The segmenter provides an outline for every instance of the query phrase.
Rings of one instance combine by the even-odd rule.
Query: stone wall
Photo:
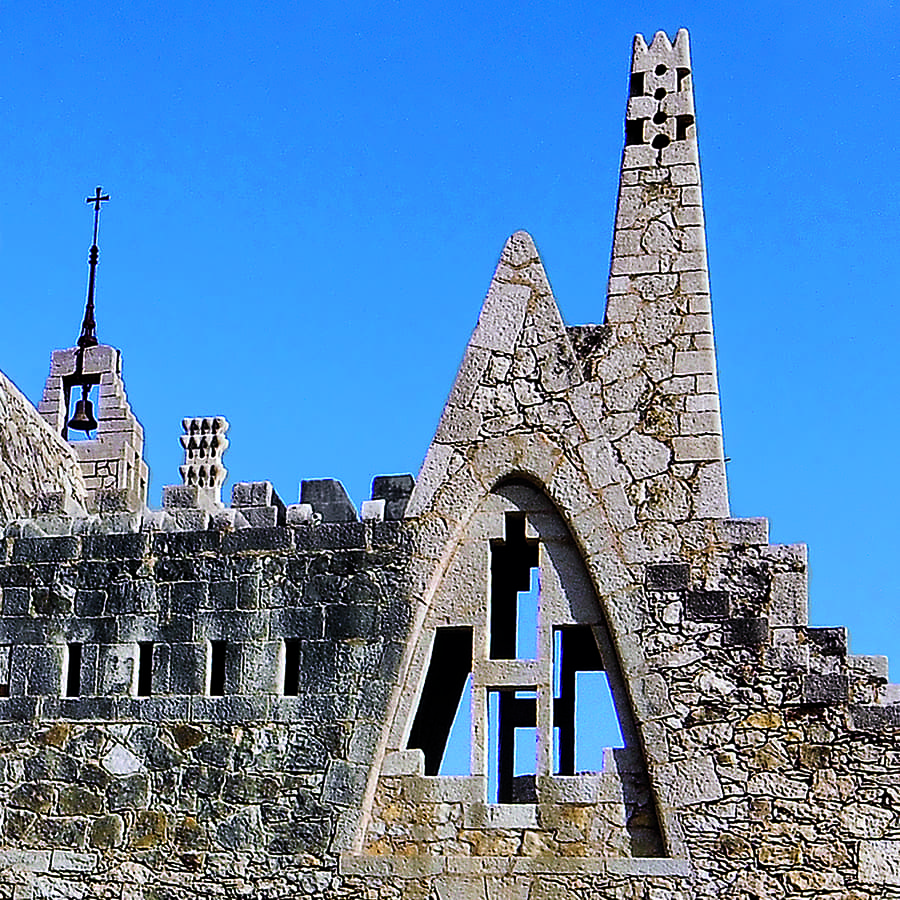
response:
[[[67,443],[49,428],[30,403],[7,377],[0,372],[0,518],[5,520],[30,516],[37,512],[45,494],[55,494],[60,508],[71,512],[86,505],[86,491],[79,464]]]
[[[255,897],[284,896],[287,890],[318,897],[334,882],[342,829],[351,831],[400,654],[407,615],[402,586],[407,555],[397,521],[181,533],[72,534],[45,538],[11,537],[2,543],[0,636],[8,677],[0,707],[0,806],[3,810],[0,885],[21,885],[19,896],[100,896],[107,887],[138,897],[203,896],[217,894],[225,884],[241,885]],[[210,696],[209,641],[228,640],[224,696]],[[298,642],[296,696],[285,696],[284,640]],[[140,696],[140,642],[154,641],[149,696]],[[71,643],[82,647],[78,696],[70,696]]]
[[[616,642],[623,669],[636,676],[627,688],[666,843],[663,853],[637,858],[627,846],[589,853],[558,831],[564,820],[587,821],[612,800],[595,794],[623,782],[616,762],[601,774],[544,779],[538,806],[486,807],[478,796],[450,798],[447,780],[397,768],[379,747],[396,711],[397,683],[415,599],[408,595],[417,522],[310,524],[231,532],[141,532],[4,538],[0,552],[0,642],[8,648],[9,697],[0,699],[0,805],[2,811],[0,897],[134,897],[287,896],[397,898],[538,898],[836,897],[862,899],[900,896],[900,754],[898,688],[887,683],[886,659],[851,655],[844,630],[807,625],[805,548],[768,546],[764,520],[706,520],[687,530],[678,558],[642,565],[642,590],[631,596],[635,629]],[[397,852],[354,851],[368,774],[387,764],[389,837]],[[208,640],[231,640],[225,695],[210,697]],[[300,641],[298,696],[286,696],[281,640]],[[156,641],[150,696],[138,696],[139,642]],[[80,696],[67,698],[65,646],[82,643]],[[385,794],[375,814],[385,822]]]

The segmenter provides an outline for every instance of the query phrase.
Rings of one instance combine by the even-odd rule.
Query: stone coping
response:
[[[406,857],[367,855],[343,853],[340,859],[340,874],[376,877],[421,878],[444,874],[472,875],[585,874],[638,877],[644,876],[687,877],[693,872],[688,859],[661,858],[539,857],[455,857],[422,855]]]

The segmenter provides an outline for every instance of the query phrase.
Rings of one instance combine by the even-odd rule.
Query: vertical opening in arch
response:
[[[620,719],[592,627],[583,625],[558,627],[554,631],[553,671],[554,675],[554,767],[557,774],[572,775],[578,772],[603,771],[604,748],[624,748],[626,744]]]
[[[521,513],[506,513],[504,539],[491,542],[490,627],[490,657],[494,659],[526,658],[520,650],[529,652],[529,659],[537,656],[537,618],[539,583],[537,569],[539,562],[538,542],[525,537],[525,515]]]
[[[415,717],[407,744],[407,749],[421,749],[424,755],[426,775],[439,775],[454,722],[457,718],[467,681],[472,670],[472,627],[438,627],[436,631],[429,665]]]
[[[471,774],[471,714],[472,692],[472,677],[469,673],[466,678],[461,697],[451,727],[438,774],[444,776],[461,776]]]
[[[537,693],[535,688],[508,688],[488,690],[488,803],[536,803],[536,766],[537,738],[536,717]]]

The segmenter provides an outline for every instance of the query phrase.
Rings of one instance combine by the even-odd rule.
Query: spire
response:
[[[606,319],[613,338],[614,355],[628,364],[607,369],[603,391],[606,409],[636,412],[633,429],[614,438],[620,458],[633,473],[641,468],[641,455],[648,443],[671,456],[665,495],[680,498],[681,516],[718,517],[729,515],[710,298],[705,234],[688,35],[682,28],[673,42],[659,31],[649,45],[640,35],[634,41]],[[651,496],[661,494],[662,484],[636,492],[639,516],[653,517]]]
[[[85,203],[94,203],[94,218],[93,239],[89,257],[89,279],[86,306],[81,332],[77,344],[80,349],[98,345],[98,340],[96,336],[96,324],[94,310],[94,298],[96,271],[99,254],[98,244],[99,220],[102,202],[111,200],[109,194],[103,194],[101,186],[97,186],[93,196],[86,198]]]

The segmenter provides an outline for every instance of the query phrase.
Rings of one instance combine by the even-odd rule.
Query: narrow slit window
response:
[[[6,698],[10,696],[11,664],[11,645],[0,645],[0,698]]]
[[[225,692],[226,674],[226,658],[227,642],[223,640],[210,641],[210,663],[209,696],[223,696]]]
[[[536,566],[529,570],[530,585],[527,590],[519,592],[517,596],[516,621],[516,658],[523,659],[536,659],[538,655],[537,641],[538,631],[538,612],[540,589],[540,569]]]
[[[299,695],[300,681],[300,651],[301,645],[299,640],[284,640],[284,675],[283,692],[285,696],[291,696],[295,697]]]
[[[70,642],[67,646],[67,657],[65,691],[65,697],[76,697],[80,696],[81,690],[81,672],[82,664],[83,646],[81,642]]]
[[[514,690],[488,690],[488,803],[536,803],[535,779],[537,738],[536,719],[536,689],[518,689]]]
[[[154,649],[154,642],[150,641],[143,641],[138,643],[137,697],[146,697],[151,696],[152,690],[153,659]]]
[[[440,772],[450,737],[461,703],[467,681],[472,669],[472,627],[440,627],[436,631],[429,665],[415,717],[407,744],[408,749],[421,749],[425,755],[425,775],[436,775]]]
[[[645,92],[645,73],[641,72],[633,72],[630,77],[630,88],[629,93],[631,97],[642,96]]]
[[[521,514],[507,514],[505,521],[505,539],[491,543],[490,640],[490,657],[496,659],[522,658],[519,645],[534,658],[536,654],[537,617],[539,584],[536,569],[539,563],[538,541],[525,538],[525,517]],[[527,639],[522,634],[527,628],[531,631]]]

